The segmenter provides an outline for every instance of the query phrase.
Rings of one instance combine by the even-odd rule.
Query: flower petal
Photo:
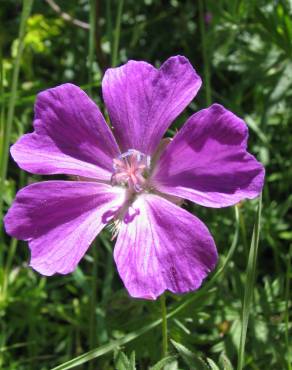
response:
[[[246,151],[247,147],[248,130],[245,122],[219,104],[215,104],[195,114],[190,118],[168,146],[160,158],[154,171],[152,179],[153,185],[161,192],[185,198],[204,206],[211,207],[223,207],[232,205],[246,198],[255,198],[262,190],[264,179],[264,168],[255,158]]]
[[[132,148],[140,151],[145,154],[152,154],[155,150],[168,127],[172,122],[192,100],[195,96],[201,85],[201,80],[187,59],[181,56],[176,56],[168,59],[158,70],[151,65],[144,62],[130,61],[121,67],[109,69],[106,72],[102,82],[103,96],[114,128],[114,132],[122,150],[125,151]]]
[[[114,256],[120,276],[131,296],[148,299],[155,299],[167,289],[174,293],[184,293],[199,288],[203,280],[215,266],[217,259],[217,251],[212,237],[207,228],[199,219],[163,198],[155,195],[147,194],[139,196],[132,206],[130,218],[126,216],[122,224],[114,252]]]
[[[11,149],[11,153],[14,159],[22,169],[38,174],[68,174],[104,180],[110,180],[112,168],[112,159],[118,155],[119,150],[114,138],[99,109],[91,99],[77,86],[70,84],[65,84],[42,92],[38,94],[35,106],[34,132],[21,137]]]
[[[106,213],[121,206],[124,200],[124,190],[120,188],[114,188],[109,185],[93,182],[50,181],[30,185],[19,191],[13,204],[4,219],[7,233],[19,239],[28,241],[31,252],[30,266],[42,274],[49,276],[55,273],[66,274],[73,271],[96,236],[106,224]]]

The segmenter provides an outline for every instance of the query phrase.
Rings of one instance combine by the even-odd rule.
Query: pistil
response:
[[[131,192],[141,192],[145,187],[147,179],[147,175],[150,169],[150,156],[144,154],[134,149],[130,149],[113,160],[113,168],[114,172],[112,176],[111,181],[112,185],[118,185],[127,186]]]

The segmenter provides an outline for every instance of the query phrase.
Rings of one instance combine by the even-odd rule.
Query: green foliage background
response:
[[[54,1],[71,19],[67,20],[52,8],[52,1],[4,0],[0,4],[0,93],[0,116],[1,194],[4,216],[18,189],[42,178],[20,171],[10,157],[6,174],[5,166],[8,155],[7,144],[15,142],[20,135],[31,130],[35,95],[41,90],[70,81],[86,89],[102,108],[100,85],[103,72],[108,66],[120,64],[130,59],[145,60],[158,66],[171,55],[182,54],[189,58],[203,79],[203,87],[194,101],[169,130],[168,135],[173,135],[190,114],[217,101],[246,120],[250,130],[249,150],[266,166],[266,182],[263,194],[263,209],[260,222],[256,220],[257,201],[242,202],[236,209],[207,209],[186,203],[187,209],[199,216],[213,233],[220,255],[218,270],[199,291],[182,296],[166,295],[168,313],[169,357],[161,359],[161,315],[159,302],[130,299],[117,274],[112,257],[113,244],[109,232],[105,230],[72,275],[43,278],[26,266],[29,256],[26,243],[11,240],[2,229],[0,245],[0,369],[10,370],[66,368],[92,369],[178,369],[242,369],[238,355],[243,349],[242,334],[242,319],[248,312],[248,307],[242,310],[243,299],[252,299],[243,364],[245,369],[292,370],[289,311],[291,307],[289,286],[292,233],[291,229],[292,131],[292,1],[269,0],[182,0],[96,0]],[[251,243],[253,225],[256,230],[260,223],[261,228],[254,288],[247,262],[255,263],[256,243]],[[20,69],[18,77],[16,71],[18,61]],[[72,358],[71,365],[63,365]]]

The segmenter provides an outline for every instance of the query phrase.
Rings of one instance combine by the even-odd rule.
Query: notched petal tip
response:
[[[126,151],[130,148],[134,148],[146,154],[153,154],[157,147],[167,128],[191,101],[195,96],[201,85],[201,80],[195,70],[187,59],[181,56],[176,56],[170,58],[163,63],[159,69],[145,62],[139,61],[131,61],[119,67],[108,69],[105,74],[102,84],[103,95],[107,109],[109,113],[115,134],[122,150]]]

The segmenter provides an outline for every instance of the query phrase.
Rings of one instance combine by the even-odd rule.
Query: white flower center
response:
[[[117,158],[113,159],[113,169],[114,171],[111,180],[112,185],[121,185],[126,186],[132,191],[137,192],[141,192],[145,187],[148,173],[150,169],[150,164],[151,160],[149,155],[146,155],[134,149],[129,149],[128,151],[122,154]]]

